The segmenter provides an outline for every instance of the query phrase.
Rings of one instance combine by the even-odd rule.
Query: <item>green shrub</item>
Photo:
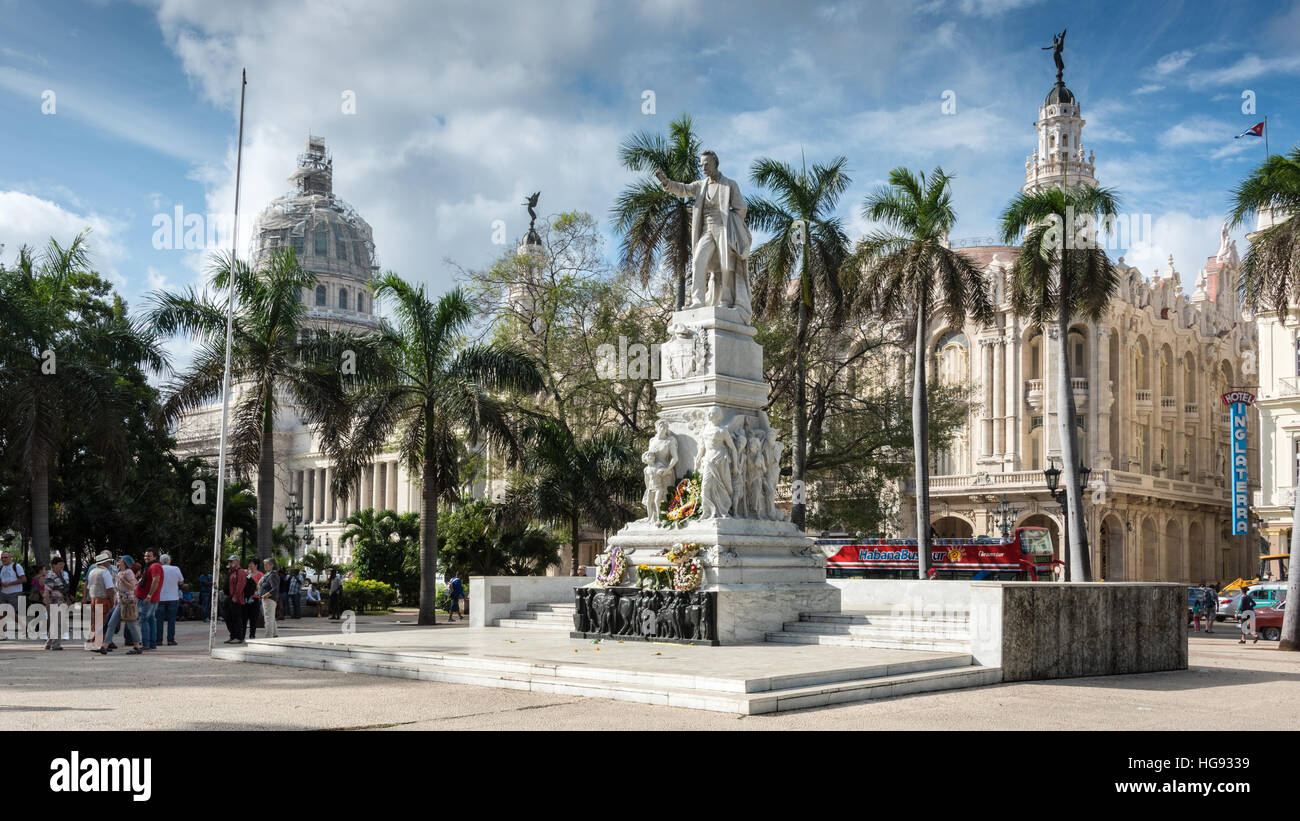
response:
[[[370,611],[387,611],[393,604],[396,598],[396,590],[389,584],[373,580],[350,579],[343,582],[343,593],[348,607],[359,613]]]

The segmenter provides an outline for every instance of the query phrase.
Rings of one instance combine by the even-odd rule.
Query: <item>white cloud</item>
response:
[[[1220,144],[1237,134],[1232,123],[1203,116],[1195,116],[1174,125],[1159,135],[1158,140],[1161,146],[1167,148],[1207,144]]]
[[[40,254],[52,237],[65,247],[82,231],[90,229],[86,242],[92,265],[117,286],[125,286],[125,281],[117,267],[125,255],[119,237],[124,227],[118,221],[92,213],[79,214],[51,201],[24,192],[0,190],[0,242],[5,244],[4,255],[6,264],[11,264],[21,246],[29,246]]]
[[[1170,74],[1183,68],[1192,58],[1195,54],[1195,50],[1181,50],[1166,55],[1159,59],[1156,63],[1153,69],[1157,75],[1162,76]]]
[[[1132,94],[1139,95],[1144,95],[1160,91],[1164,89],[1164,86],[1160,84],[1146,84],[1134,90]]]
[[[1193,292],[1198,272],[1219,248],[1221,227],[1225,218],[1221,215],[1196,216],[1179,211],[1156,215],[1152,218],[1150,235],[1143,244],[1124,250],[1125,264],[1137,266],[1145,277],[1150,277],[1157,269],[1163,277],[1172,255],[1185,292],[1189,295]],[[1238,247],[1244,250],[1244,231],[1243,236],[1238,238]]]
[[[1300,56],[1264,58],[1251,54],[1230,65],[1216,69],[1194,72],[1188,75],[1188,85],[1195,90],[1213,86],[1245,82],[1272,74],[1296,75],[1300,73]]]

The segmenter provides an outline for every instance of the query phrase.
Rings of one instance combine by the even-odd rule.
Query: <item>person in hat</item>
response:
[[[227,606],[225,618],[230,637],[225,643],[230,644],[244,643],[244,610],[245,602],[244,593],[247,580],[247,573],[240,567],[239,556],[232,555],[227,558],[228,568],[227,591]]]
[[[108,566],[112,561],[111,551],[104,550],[95,556],[91,570],[87,577],[85,598],[91,605],[92,628],[90,641],[85,649],[104,655],[108,655],[107,640],[105,629],[107,617],[114,604],[113,600],[115,592],[113,578]]]

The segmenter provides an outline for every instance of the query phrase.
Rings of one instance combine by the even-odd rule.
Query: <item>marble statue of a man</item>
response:
[[[737,308],[747,323],[752,315],[751,302],[745,261],[749,252],[752,238],[745,223],[747,207],[736,182],[719,173],[717,155],[710,150],[701,153],[701,163],[706,175],[696,182],[684,183],[669,180],[661,169],[655,173],[665,191],[680,197],[695,198],[692,219],[692,292],[690,308],[708,305]],[[710,286],[706,295],[706,283]]]

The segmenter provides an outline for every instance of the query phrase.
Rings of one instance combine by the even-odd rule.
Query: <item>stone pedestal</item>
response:
[[[800,612],[839,610],[839,591],[826,583],[823,554],[813,548],[812,542],[772,507],[765,484],[760,506],[754,500],[753,486],[742,479],[743,490],[729,485],[734,507],[713,517],[687,520],[682,527],[661,526],[656,517],[631,523],[610,539],[609,548],[621,548],[628,556],[628,576],[634,580],[637,565],[668,566],[664,552],[677,542],[702,545],[698,557],[704,569],[702,589],[717,594],[717,639],[723,644],[763,641],[766,632],[780,630],[784,622],[798,620]],[[753,339],[756,332],[734,308],[706,307],[674,312],[669,326],[670,338],[661,348],[661,379],[655,383],[661,414],[675,442],[678,459],[673,478],[674,484],[693,471],[702,471],[707,438],[721,429],[742,445],[769,436],[769,421],[763,409],[770,393],[762,373],[762,348]],[[771,466],[771,446],[762,450],[763,465]],[[753,467],[755,456],[741,456],[742,465]]]

